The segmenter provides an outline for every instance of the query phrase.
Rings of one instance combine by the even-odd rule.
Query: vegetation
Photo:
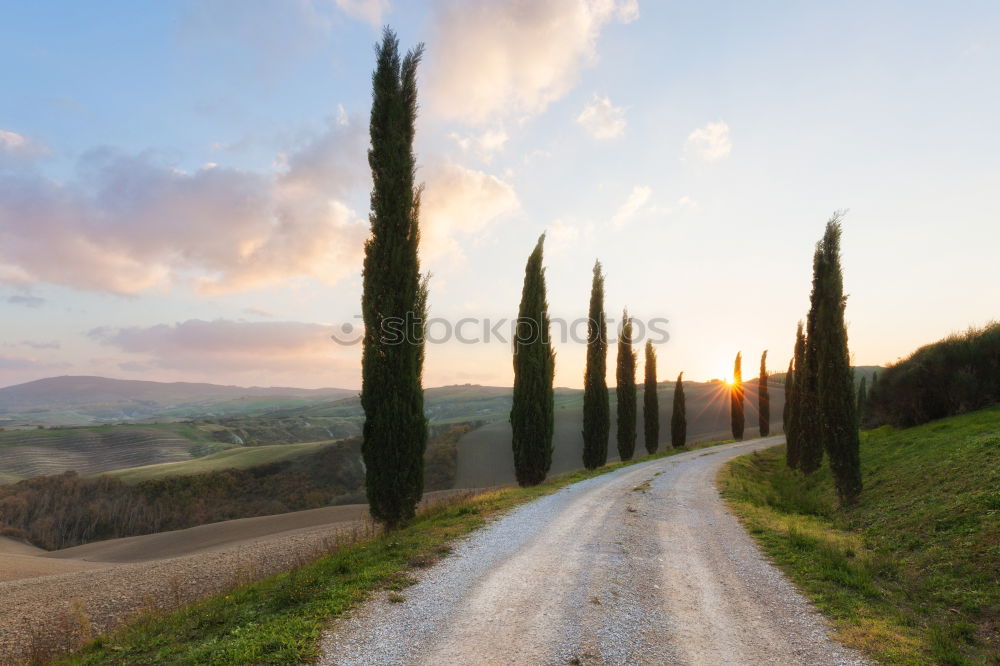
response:
[[[413,145],[417,107],[417,68],[424,50],[421,44],[401,58],[396,35],[386,27],[381,44],[376,49],[377,65],[372,77],[373,94],[370,122],[371,145],[368,156],[373,182],[371,197],[371,235],[365,244],[362,307],[365,329],[362,362],[362,404],[365,414],[362,449],[366,472],[366,490],[372,516],[393,528],[412,517],[423,492],[423,463],[427,437],[427,421],[424,413],[422,379],[427,282],[420,275],[418,254],[420,189],[414,186],[415,159]]]
[[[855,412],[857,428],[860,428],[863,419],[863,415],[867,410],[868,401],[867,386],[867,378],[862,376],[858,389]]]
[[[788,428],[790,416],[790,408],[792,396],[792,388],[794,384],[794,357],[789,362],[789,366],[785,375],[786,381],[784,382],[786,393],[782,411],[782,420],[783,428],[787,438]]]
[[[992,408],[907,429],[884,427],[863,433],[861,461],[868,488],[857,504],[844,507],[837,502],[836,484],[828,466],[805,478],[783,466],[781,447],[736,459],[720,476],[722,490],[739,517],[768,554],[835,623],[839,639],[886,664],[997,664],[1000,658],[1000,549],[1000,408]]]
[[[818,338],[818,308],[822,293],[822,246],[818,243],[814,252],[812,287],[810,301],[810,309],[807,315],[803,364],[801,370],[796,365],[796,405],[798,412],[796,419],[798,456],[798,469],[808,475],[819,469],[823,459],[823,443],[818,388],[819,359],[816,346]]]
[[[994,322],[980,329],[970,328],[966,333],[953,335],[917,350],[907,358],[890,366],[881,372],[876,383],[873,376],[870,394],[870,412],[866,420],[869,425],[889,424],[899,426],[916,425],[947,416],[959,414],[1000,402],[1000,322]]]
[[[839,214],[835,214],[827,224],[824,236],[820,242],[819,287],[812,295],[816,301],[817,319],[815,347],[819,367],[817,379],[820,431],[824,448],[828,456],[840,500],[846,504],[856,502],[862,488],[858,425],[856,415],[854,376],[851,366],[844,312],[846,303],[840,257],[841,222]]]
[[[790,379],[786,381],[786,405],[788,409],[785,426],[786,446],[786,464],[791,469],[799,469],[801,461],[802,435],[801,423],[805,407],[804,394],[804,375],[806,371],[805,359],[806,351],[806,341],[802,322],[798,321],[793,357],[794,369],[789,371]]]
[[[683,371],[677,377],[673,398],[671,425],[671,443],[674,448],[680,448],[685,446],[687,435],[687,426],[685,396],[683,384]]]
[[[0,487],[0,527],[25,538],[44,549],[59,549],[94,541],[166,531],[237,518],[266,515],[362,501],[363,471],[359,462],[360,441],[353,439],[334,443],[306,455],[244,469],[235,469],[151,479],[132,484],[111,476],[81,477],[74,472],[37,477]]]
[[[554,429],[554,398],[553,387],[555,354],[552,348],[543,262],[543,245],[545,238],[544,233],[539,239],[526,264],[524,282],[514,341],[514,376],[513,399],[510,415],[515,472],[518,483],[522,486],[536,485],[545,480],[552,463],[552,441]]]
[[[594,266],[588,320],[588,335],[583,404],[583,464],[586,469],[595,469],[607,463],[608,442],[610,433],[610,414],[609,395],[606,378],[607,348],[607,325],[604,307],[604,278],[601,265],[598,260]]]
[[[364,473],[360,463],[360,438],[339,441],[233,449],[198,460],[124,470],[116,476],[81,477],[74,472],[37,477],[0,487],[0,529],[22,536],[42,548],[57,549],[94,541],[166,531],[237,518],[277,514],[332,505],[364,502]],[[472,428],[470,424],[433,426],[425,455],[424,484],[429,491],[453,488],[457,467],[457,441]]]
[[[745,425],[744,394],[742,379],[741,360],[741,353],[738,351],[734,364],[734,369],[732,383],[730,389],[731,415],[731,427],[734,440],[743,440]]]
[[[510,508],[555,491],[571,483],[597,476],[640,461],[633,461],[558,477],[528,488],[507,488],[432,506],[399,530],[335,548],[334,552],[292,571],[237,587],[226,595],[209,598],[167,614],[150,614],[120,632],[95,639],[79,653],[66,657],[56,663],[93,665],[102,664],[166,663],[182,665],[267,663],[276,665],[312,662],[317,656],[321,631],[330,618],[339,616],[379,591],[399,591],[413,582],[409,570],[428,566],[449,552],[452,541],[481,527]],[[671,450],[642,460],[649,460],[679,453]]]
[[[648,453],[652,454],[657,451],[659,443],[659,413],[657,389],[656,353],[651,341],[647,341],[645,348],[644,381],[644,410],[643,414],[644,422],[645,447]]]
[[[758,381],[758,400],[759,422],[759,432],[761,437],[767,437],[770,432],[770,402],[768,386],[768,376],[766,363],[767,349],[762,353]]]
[[[622,327],[619,335],[616,376],[617,380],[616,394],[617,398],[617,445],[620,459],[626,461],[632,458],[635,450],[636,430],[636,388],[635,375],[636,357],[632,344],[632,321],[626,308],[623,312]]]

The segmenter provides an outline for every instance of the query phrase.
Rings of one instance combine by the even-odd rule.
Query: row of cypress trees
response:
[[[588,333],[587,358],[584,381],[583,424],[583,464],[589,470],[606,464],[610,429],[609,391],[606,383],[607,355],[608,346],[606,316],[604,308],[604,275],[600,261],[595,261],[588,314]],[[636,368],[636,354],[633,349],[633,324],[626,307],[618,340],[616,375],[617,411],[617,444],[620,460],[630,460],[635,454],[637,405]],[[660,429],[657,387],[656,352],[651,341],[647,341],[644,352],[643,405],[644,443],[647,453],[652,454],[658,450]],[[686,442],[686,419],[682,375],[679,375],[675,389],[671,425],[671,442],[674,447],[683,447]]]
[[[817,244],[814,252],[812,289],[805,329],[800,321],[797,328],[792,369],[786,381],[786,396],[788,412],[786,427],[787,452],[786,465],[809,475],[819,469],[825,452],[828,457],[839,499],[844,504],[855,503],[862,489],[860,464],[857,401],[855,394],[844,315],[846,303],[843,287],[840,246],[842,213],[835,213],[827,223],[823,237]]]
[[[745,391],[742,378],[742,355],[739,351],[734,362],[733,379],[730,388],[731,428],[734,439],[740,440],[744,439],[745,425]],[[761,437],[767,437],[770,433],[770,401],[768,385],[769,377],[766,364],[767,350],[765,350],[761,357],[758,379],[758,399],[759,431]]]

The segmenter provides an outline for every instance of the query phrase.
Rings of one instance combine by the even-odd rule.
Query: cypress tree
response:
[[[585,386],[583,402],[583,464],[588,469],[594,469],[606,464],[610,427],[610,417],[609,396],[606,378],[607,348],[607,325],[604,308],[604,278],[601,265],[598,260],[594,266],[589,311],[588,328],[587,358],[584,382]]]
[[[818,311],[822,293],[825,262],[822,252],[822,244],[818,242],[814,255],[813,277],[809,311],[806,322],[805,354],[801,373],[796,367],[798,396],[797,400],[798,412],[797,421],[797,432],[799,452],[799,469],[807,475],[816,471],[822,464],[824,445],[822,437],[822,429],[818,382],[819,360],[817,345],[819,339],[818,324]]]
[[[660,426],[657,389],[656,353],[651,341],[647,340],[645,348],[644,405],[644,424],[645,446],[648,453],[652,454],[656,452],[658,448]]]
[[[855,503],[862,489],[859,445],[853,376],[844,314],[846,303],[840,257],[841,214],[837,213],[828,221],[821,245],[823,260],[817,318],[818,400],[821,414],[821,434],[824,448],[828,455],[839,499],[843,505]]]
[[[787,439],[789,420],[789,415],[792,397],[792,387],[794,380],[794,369],[793,367],[794,359],[790,359],[788,370],[786,372],[784,383],[784,395],[785,399],[783,404],[782,415],[782,427]]]
[[[867,385],[866,377],[863,376],[859,385],[856,404],[856,418],[857,426],[860,430],[864,417],[864,413],[866,409],[868,400],[866,383]]]
[[[544,233],[538,241],[526,264],[523,290],[513,344],[514,385],[512,406],[510,417],[516,478],[521,486],[536,485],[544,480],[551,466],[554,419],[554,400],[553,385],[555,356],[551,345],[550,328],[543,262]]]
[[[805,359],[806,341],[802,323],[800,320],[797,326],[793,360],[795,365],[791,375],[791,387],[786,379],[786,392],[790,390],[790,394],[786,396],[786,405],[788,405],[788,420],[786,426],[786,465],[792,469],[800,469],[801,457],[801,440],[802,436],[801,417],[803,406],[802,383],[802,377],[805,370]]]
[[[635,374],[636,356],[632,347],[632,322],[626,308],[623,313],[623,322],[618,343],[617,369],[616,373],[617,385],[617,443],[620,459],[624,461],[631,459],[634,455],[636,435],[636,389]]]
[[[733,437],[737,440],[742,440],[744,435],[745,418],[744,411],[744,393],[742,381],[741,360],[741,353],[738,352],[735,360],[734,367],[733,380],[730,391],[731,397],[731,424]]]
[[[686,420],[686,408],[683,384],[683,371],[677,377],[673,398],[673,406],[671,422],[671,443],[674,448],[681,448],[685,446],[686,442],[687,425]]]
[[[421,44],[401,58],[396,35],[386,27],[381,44],[376,47],[376,68],[372,75],[373,97],[370,120],[370,146],[368,158],[373,180],[370,202],[371,235],[365,245],[362,306],[365,329],[363,342],[361,403],[365,414],[362,452],[366,470],[366,492],[372,517],[393,528],[412,517],[423,492],[423,462],[427,439],[427,425],[423,407],[422,370],[424,354],[423,333],[427,291],[426,279],[421,279],[418,256],[420,188],[414,186],[415,166],[413,144],[417,106],[416,71],[424,50]]]
[[[768,383],[768,376],[766,364],[767,349],[762,354],[761,358],[758,382],[759,431],[761,437],[768,437],[770,430],[770,405]]]

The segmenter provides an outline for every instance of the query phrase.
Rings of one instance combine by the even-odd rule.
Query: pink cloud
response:
[[[360,346],[338,345],[330,336],[341,332],[340,327],[317,323],[278,321],[250,322],[219,319],[211,321],[193,319],[182,322],[145,327],[99,328],[89,332],[89,337],[128,355],[128,359],[119,362],[119,368],[133,372],[151,370],[183,372],[187,376],[195,375],[207,381],[240,381],[266,384],[283,379],[297,385],[356,385],[359,370]]]
[[[191,173],[180,171],[146,153],[134,155],[108,149],[89,151],[79,162],[76,181],[56,182],[30,170],[0,173],[0,281],[24,285],[43,282],[130,295],[190,277],[198,289],[209,294],[254,288],[298,277],[311,277],[329,284],[360,270],[360,254],[368,226],[342,201],[348,190],[363,179],[365,142],[363,129],[331,122],[328,130],[285,158],[285,167],[268,174],[209,165]]]

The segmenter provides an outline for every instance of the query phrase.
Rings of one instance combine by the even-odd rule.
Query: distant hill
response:
[[[169,383],[132,380],[122,380],[88,376],[61,376],[0,388],[0,425],[11,427],[38,425],[73,425],[183,419],[204,416],[262,413],[280,408],[305,406],[355,395],[358,391],[337,388],[307,389],[280,387],[244,387],[182,382]]]

